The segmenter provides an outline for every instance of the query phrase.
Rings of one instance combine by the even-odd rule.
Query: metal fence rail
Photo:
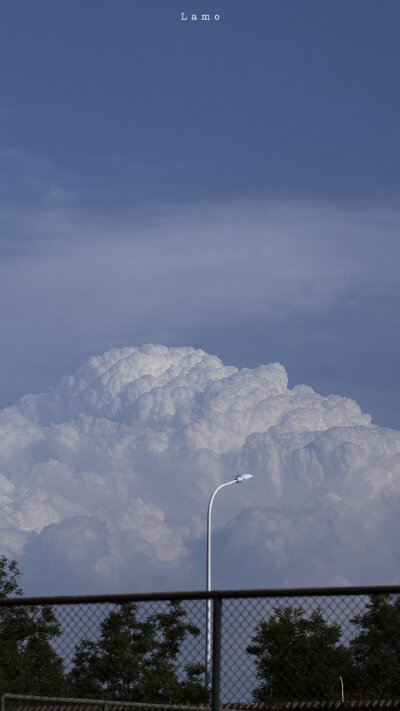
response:
[[[68,698],[68,711],[83,711],[83,699],[92,711],[127,711],[126,703],[134,708],[213,708],[255,707],[290,709],[302,701],[305,708],[321,703],[345,702],[359,708],[362,700],[382,699],[388,707],[400,698],[400,586],[194,592],[75,597],[17,598],[0,600],[0,675],[1,711],[65,711]],[[205,685],[206,601],[212,600],[212,682],[210,690]],[[38,702],[44,697],[49,697],[45,707]]]
[[[50,697],[10,694],[1,694],[1,711],[209,711],[209,707],[157,704],[138,702],[108,701],[100,699],[77,699],[58,697]]]

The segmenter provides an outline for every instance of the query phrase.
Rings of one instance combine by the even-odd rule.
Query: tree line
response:
[[[199,628],[186,621],[186,612],[180,602],[170,601],[165,611],[142,618],[137,603],[120,603],[102,620],[96,641],[84,639],[76,646],[71,668],[67,671],[63,660],[53,647],[62,633],[60,624],[51,606],[0,606],[0,692],[44,696],[68,696],[78,698],[96,698],[125,701],[150,701],[154,703],[209,703],[209,693],[202,681],[204,674],[204,664],[187,664],[182,671],[179,666],[178,658],[183,642],[200,634]],[[0,598],[23,595],[18,580],[20,573],[16,563],[0,555]]]
[[[271,706],[277,701],[300,699],[340,699],[340,676],[343,681],[347,698],[391,698],[400,696],[400,596],[384,594],[370,596],[364,612],[353,617],[350,622],[356,632],[348,645],[341,643],[342,631],[340,624],[326,622],[319,607],[308,618],[301,607],[276,607],[269,618],[258,623],[251,643],[247,648],[247,652],[255,657],[258,685],[253,691],[253,700]]]
[[[68,696],[78,698],[101,698],[106,700],[137,701],[172,704],[207,704],[210,700],[209,690],[204,687],[204,665],[200,663],[181,665],[182,653],[192,639],[200,635],[200,628],[187,621],[187,613],[180,602],[170,601],[163,611],[143,617],[137,604],[128,602],[115,605],[102,621],[94,639],[83,639],[76,645],[71,666],[66,670],[63,657],[55,651],[63,630],[51,606],[0,606],[0,692],[44,696]],[[279,701],[299,699],[340,699],[339,676],[344,680],[346,698],[391,698],[400,696],[400,596],[386,595],[371,595],[362,614],[355,615],[350,621],[354,635],[348,644],[343,644],[340,624],[325,620],[319,607],[308,616],[300,606],[277,606],[266,619],[259,621],[246,651],[255,661],[257,684],[252,692],[253,700],[271,707]],[[0,555],[0,598],[22,596],[17,563]],[[243,689],[247,687],[247,678],[243,678]]]

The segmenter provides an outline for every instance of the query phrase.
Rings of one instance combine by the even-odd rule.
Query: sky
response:
[[[2,0],[0,7],[0,415],[12,442],[30,442],[8,455],[8,434],[0,447],[1,472],[15,492],[4,503],[6,551],[22,559],[30,591],[46,593],[57,587],[57,571],[39,591],[32,572],[44,555],[51,526],[60,527],[60,561],[64,525],[76,536],[89,516],[93,539],[117,547],[118,515],[109,511],[108,525],[90,503],[81,511],[71,492],[56,506],[52,485],[41,486],[37,467],[46,465],[60,483],[67,477],[101,476],[91,433],[88,458],[72,462],[60,451],[33,452],[31,436],[47,443],[51,427],[71,427],[70,436],[81,438],[81,418],[95,418],[86,400],[54,422],[25,411],[26,396],[63,400],[65,379],[81,371],[90,360],[135,347],[152,361],[145,344],[160,344],[180,364],[185,347],[206,354],[224,367],[254,374],[277,362],[289,378],[285,397],[299,386],[311,388],[317,398],[334,397],[359,409],[364,440],[355,445],[352,418],[345,423],[350,470],[358,473],[354,446],[369,452],[376,436],[391,462],[394,480],[399,468],[393,464],[400,421],[398,395],[400,381],[399,274],[400,8],[397,0],[212,0],[203,6],[196,0]],[[170,507],[171,493],[151,467],[140,460],[149,482],[130,495],[166,520],[175,538],[177,525],[188,526],[181,538],[182,555],[202,556],[207,486],[187,509],[199,524],[181,523],[178,511]],[[301,494],[297,505],[289,495],[275,502],[275,516],[253,513],[263,490],[253,487],[254,497],[228,507],[221,521],[220,546],[234,524],[254,533],[284,519],[286,528],[285,551],[290,551],[289,532],[298,524],[304,532],[304,556],[308,543],[307,514]],[[138,544],[138,556],[146,557],[142,582],[118,572],[118,590],[201,585],[200,563],[188,575],[163,572],[155,542],[149,553]],[[211,487],[231,471],[217,446],[193,442],[171,459],[190,488],[194,474],[188,465],[193,462]],[[131,449],[136,452],[143,413],[133,409],[120,415],[119,427],[133,427]],[[83,579],[87,550],[72,579],[81,593],[93,582],[107,589],[108,577]],[[28,525],[21,511],[26,489],[31,500],[42,492]],[[336,579],[369,582],[366,568],[350,575],[351,563]],[[272,584],[299,582],[279,569],[277,551]],[[303,438],[313,420],[316,433],[338,426],[306,416]],[[181,20],[182,12],[219,15],[209,22]],[[387,458],[361,476],[387,477]],[[392,550],[377,582],[391,582]],[[291,447],[314,448],[290,430]],[[107,406],[100,418],[115,429],[114,410]],[[162,419],[150,425],[151,439],[168,427]],[[230,464],[239,466],[244,441],[231,452]],[[258,419],[253,429],[241,421],[247,437],[263,434]],[[314,489],[320,523],[330,518]],[[212,477],[207,479],[207,456],[198,464],[201,450],[210,450]],[[219,584],[235,586],[227,565]],[[307,579],[334,580],[310,568]],[[129,366],[130,382],[140,380],[134,360]],[[376,513],[377,540],[382,540],[382,514]],[[259,462],[266,445],[252,440]],[[244,554],[243,565],[261,566],[259,561]],[[242,384],[235,381],[237,406],[240,410]],[[267,586],[267,578],[249,576],[255,585]],[[232,425],[215,424],[222,438]],[[125,461],[123,490],[132,472]],[[322,463],[321,478],[330,476],[330,465]],[[55,510],[41,518],[38,510],[49,505]],[[209,384],[207,377],[199,390],[205,398]],[[291,463],[292,477],[305,468]],[[93,565],[106,558],[96,549]],[[188,405],[194,425],[198,412]],[[274,477],[285,476],[278,464]],[[349,502],[358,507],[353,489]],[[27,479],[19,480],[20,463]]]

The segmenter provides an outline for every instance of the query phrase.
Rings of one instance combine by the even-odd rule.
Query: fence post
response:
[[[213,647],[212,670],[212,701],[211,705],[212,711],[220,711],[220,690],[221,668],[221,637],[222,601],[220,595],[215,595],[213,598]]]

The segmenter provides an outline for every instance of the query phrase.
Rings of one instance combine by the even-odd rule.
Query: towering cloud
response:
[[[1,551],[20,560],[27,593],[96,592],[204,587],[206,505],[213,488],[242,471],[251,471],[255,478],[245,485],[229,487],[215,501],[213,535],[215,587],[377,583],[397,582],[399,565],[400,433],[375,426],[354,401],[333,395],[324,398],[303,384],[290,389],[284,367],[276,363],[251,370],[225,366],[219,359],[200,350],[149,345],[111,350],[102,356],[92,358],[48,393],[26,396],[0,413],[0,457]]]

